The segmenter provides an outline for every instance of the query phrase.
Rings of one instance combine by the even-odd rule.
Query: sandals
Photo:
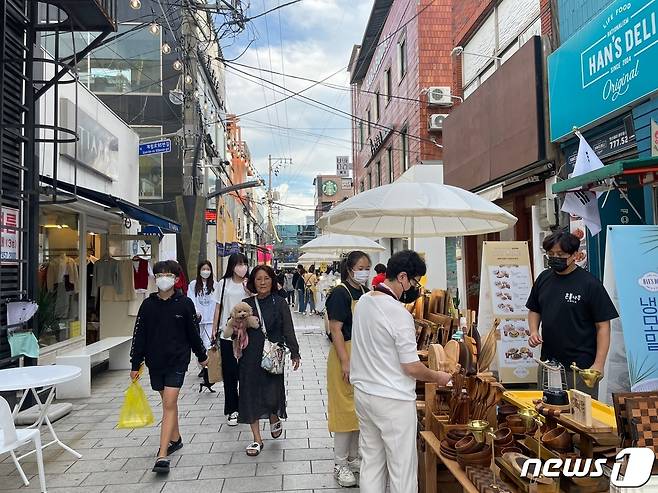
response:
[[[152,470],[152,472],[160,474],[168,474],[170,471],[170,460],[166,458],[158,458]]]
[[[251,457],[255,457],[259,455],[261,451],[264,446],[264,443],[253,442],[253,443],[246,448],[246,455],[247,455]]]
[[[280,420],[279,418],[275,423],[270,423],[270,427],[271,435],[273,439],[277,439],[281,437],[283,431],[281,418]]]

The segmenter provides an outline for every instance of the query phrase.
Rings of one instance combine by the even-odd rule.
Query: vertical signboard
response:
[[[622,225],[608,227],[607,236],[605,286],[618,309],[621,318],[612,322],[611,347],[606,364],[606,395],[615,392],[630,390],[634,392],[658,390],[658,226],[653,225],[641,226]]]
[[[342,177],[349,177],[352,166],[349,160],[349,156],[336,156],[336,172],[337,176]]]
[[[538,351],[531,348],[528,342],[529,334],[527,319],[528,311],[525,306],[532,287],[531,267],[527,242],[517,241],[483,243],[480,283],[479,318],[479,329],[482,338],[494,327],[497,331],[497,361],[500,383],[531,383],[537,381],[537,365],[534,358],[539,356]]]
[[[658,122],[652,119],[651,122],[651,156],[654,157],[658,156]]]
[[[0,250],[0,255],[2,264],[12,264],[19,259],[20,246],[19,242],[20,232],[14,228],[18,228],[20,224],[20,213],[18,209],[3,206],[0,210],[0,235],[1,239]]]

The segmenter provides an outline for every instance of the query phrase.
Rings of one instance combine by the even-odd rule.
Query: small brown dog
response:
[[[240,302],[232,309],[224,333],[224,337],[230,337],[233,341],[234,356],[238,359],[241,357],[243,349],[248,345],[248,339],[247,328],[258,328],[260,325],[259,319],[253,315],[253,311],[250,305],[245,302]]]

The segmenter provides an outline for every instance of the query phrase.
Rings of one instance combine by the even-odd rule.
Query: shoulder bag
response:
[[[263,318],[258,298],[254,298],[257,309],[263,335],[265,339],[261,363],[262,368],[269,373],[278,375],[284,373],[284,367],[286,347],[279,343],[273,342],[268,339],[266,326],[264,318]]]

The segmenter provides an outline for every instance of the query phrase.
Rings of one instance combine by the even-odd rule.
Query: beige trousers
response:
[[[387,479],[390,484],[390,493],[418,493],[417,475],[418,465],[416,444],[417,428],[416,401],[405,401],[380,397],[367,394],[355,388],[355,405],[360,427],[360,436],[359,447],[362,460],[359,483],[361,493],[382,493],[386,491]]]

